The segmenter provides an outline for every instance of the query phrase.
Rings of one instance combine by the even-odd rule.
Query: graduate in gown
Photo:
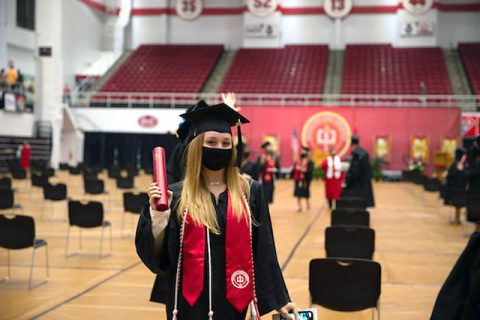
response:
[[[273,147],[268,141],[261,145],[263,153],[260,156],[257,161],[257,168],[259,168],[259,180],[262,184],[265,200],[269,203],[273,203],[273,199],[275,186],[275,181],[278,174],[280,168],[279,159],[275,154]]]
[[[243,154],[243,158],[241,166],[240,171],[243,174],[247,177],[249,177],[254,180],[258,180],[258,169],[255,163],[249,159],[250,153],[250,151],[246,148],[245,147]]]
[[[468,179],[467,172],[465,168],[466,162],[466,151],[462,148],[457,148],[455,152],[455,160],[450,167],[447,174],[445,190],[444,191],[444,203],[451,206],[455,207],[455,217],[452,223],[455,224],[461,224],[460,217],[461,212],[461,208],[466,206],[466,191]]]
[[[162,195],[155,183],[149,187],[149,203],[142,209],[137,227],[136,242],[137,253],[146,266],[154,273],[165,273],[167,280],[166,307],[168,320],[190,320],[214,319],[223,320],[245,320],[248,305],[252,305],[253,315],[262,315],[276,309],[285,316],[289,312],[297,313],[296,305],[291,302],[277,259],[268,205],[263,196],[262,188],[257,182],[244,178],[233,164],[240,165],[239,159],[235,161],[237,153],[241,154],[242,143],[240,137],[237,151],[232,144],[231,125],[249,122],[244,117],[224,104],[199,109],[181,116],[192,124],[193,134],[189,137],[185,176],[183,181],[169,186],[169,210],[161,212],[154,209],[155,199]]]
[[[346,176],[346,188],[355,191],[360,191],[364,193],[367,203],[367,207],[375,207],[373,191],[371,180],[372,178],[372,170],[369,158],[368,152],[359,145],[359,138],[354,136],[352,139],[352,143],[353,149],[351,153],[351,160],[349,169]]]
[[[468,156],[468,161],[467,176],[468,180],[467,199],[467,203],[469,198],[476,199],[480,199],[480,136],[477,136],[474,141],[469,151]],[[480,232],[480,223],[476,223],[476,230]]]
[[[307,147],[303,147],[301,154],[300,159],[295,162],[293,171],[294,187],[294,195],[297,199],[298,203],[298,211],[301,212],[302,208],[301,200],[302,198],[306,200],[306,206],[307,210],[310,210],[310,186],[312,179],[314,167],[313,161],[310,159],[309,154],[310,149]]]
[[[451,271],[441,289],[437,297],[430,320],[475,320],[480,319],[480,232],[474,232],[471,237],[470,240]]]
[[[325,195],[329,205],[329,208],[332,209],[333,205],[333,201],[340,199],[342,188],[343,175],[341,169],[342,169],[342,165],[340,157],[336,153],[336,151],[333,147],[330,151],[330,155],[323,161],[322,165],[322,169],[324,173],[325,181]]]

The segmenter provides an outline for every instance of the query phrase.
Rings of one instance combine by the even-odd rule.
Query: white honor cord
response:
[[[207,240],[208,260],[208,268],[209,276],[208,274],[209,288],[209,312],[208,314],[209,320],[213,320],[212,300],[212,279],[211,254],[210,237],[210,233],[208,229],[206,230],[207,236]]]
[[[177,264],[176,276],[175,291],[174,303],[173,316],[172,320],[177,320],[178,308],[177,310],[178,304],[178,295],[180,276],[180,271],[182,262],[183,252],[183,244],[185,225],[186,218],[188,210],[186,209],[185,208],[182,223],[180,231],[180,241],[179,256]]]
[[[252,268],[252,272],[253,296],[253,300],[251,303],[251,319],[255,320],[259,318],[259,316],[257,313],[257,305],[256,288],[255,275],[253,255],[253,247],[252,226],[252,215],[250,210],[250,206],[247,198],[245,194],[244,193],[245,208],[246,206],[249,218],[250,240],[251,250]]]

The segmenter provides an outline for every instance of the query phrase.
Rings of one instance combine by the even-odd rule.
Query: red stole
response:
[[[237,216],[232,207],[230,193],[228,193],[228,202],[226,222],[225,240],[226,260],[226,298],[239,313],[243,312],[254,298],[254,289],[253,264],[250,220],[246,220],[243,216],[239,222]],[[206,227],[196,225],[187,213],[187,218],[184,229],[182,279],[182,289],[183,295],[190,306],[194,305],[203,290],[205,259]]]
[[[274,159],[271,158],[266,161],[266,166],[263,178],[263,181],[264,183],[268,183],[272,182],[273,178],[273,175],[272,170],[273,170],[275,166],[275,162]]]
[[[308,165],[307,162],[307,160],[298,160],[295,165],[293,176],[294,180],[297,181],[303,181],[305,178],[305,172],[303,172],[299,170],[297,170],[296,166],[301,166],[302,168],[306,170]]]

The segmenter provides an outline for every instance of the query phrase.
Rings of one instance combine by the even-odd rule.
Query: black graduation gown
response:
[[[442,287],[437,297],[430,320],[475,320],[480,319],[480,233],[476,232],[471,237],[469,242],[457,261]]]
[[[253,180],[250,195],[250,204],[253,217],[257,224],[252,228],[253,244],[254,266],[259,312],[265,314],[288,303],[290,299],[277,259],[268,206],[263,197],[262,189],[258,182]],[[172,213],[165,234],[165,238],[162,248],[156,253],[154,249],[154,241],[148,204],[145,205],[141,212],[138,223],[135,242],[138,255],[147,267],[154,273],[165,273],[167,281],[166,303],[167,319],[172,319],[172,312],[174,305],[175,276],[179,249],[179,238],[180,226],[175,213],[182,187],[180,182],[169,187],[174,194],[172,202]],[[244,320],[246,313],[238,314],[226,299],[225,260],[225,223],[227,207],[227,191],[220,195],[217,205],[212,194],[212,201],[215,205],[218,221],[221,231],[220,235],[211,234],[212,266],[213,277],[212,286],[214,320]],[[208,267],[207,260],[205,260],[204,281],[204,288],[194,307],[190,307],[183,297],[181,283],[179,288],[178,311],[178,320],[197,320],[208,319]]]
[[[474,158],[469,161],[469,165],[467,170],[468,178],[468,193],[474,195],[479,195],[480,197],[480,159],[477,155],[471,157]]]
[[[307,170],[305,173],[305,177],[300,186],[300,181],[294,181],[294,195],[295,197],[306,198],[310,198],[310,186],[312,178],[314,167],[313,161],[309,160],[308,161],[307,166]]]
[[[358,146],[351,153],[352,158],[350,163],[350,167],[347,173],[346,178],[346,189],[362,191],[365,195],[366,202],[368,207],[374,207],[375,204],[371,179],[372,179],[372,171],[368,153],[362,147]]]
[[[258,180],[258,172],[257,165],[250,160],[248,160],[246,164],[241,167],[240,171],[245,174],[249,176],[254,180]]]
[[[447,176],[445,188],[443,196],[444,196],[444,205],[450,205],[456,207],[464,207],[466,204],[466,189],[468,180],[467,169],[461,170],[457,170],[457,162],[454,162],[450,167],[448,171]]]
[[[273,173],[272,175],[272,179],[269,183],[264,182],[264,177],[266,173],[266,164],[262,164],[261,157],[259,157],[257,161],[257,168],[259,168],[259,175],[262,179],[262,184],[264,196],[265,200],[269,203],[273,203],[274,190],[275,186],[275,180],[277,177],[278,179],[280,166],[278,157],[275,158],[275,168],[277,168],[277,173]]]

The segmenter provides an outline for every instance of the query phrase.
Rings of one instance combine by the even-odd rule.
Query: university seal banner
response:
[[[312,150],[314,161],[317,164],[327,157],[330,149],[334,148],[340,157],[344,156],[349,149],[351,137],[351,129],[346,119],[339,114],[334,112],[326,111],[324,112],[319,112],[311,116],[305,123],[302,130],[302,144],[311,148]]]

